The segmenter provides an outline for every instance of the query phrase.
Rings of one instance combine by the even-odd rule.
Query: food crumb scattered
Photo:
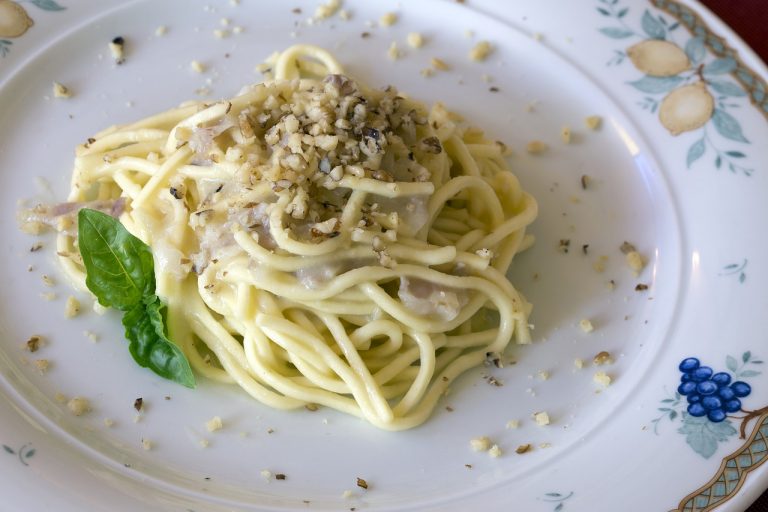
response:
[[[552,446],[551,443],[545,442],[539,444],[539,447],[543,449],[549,448]]]
[[[611,383],[613,379],[606,373],[601,371],[595,373],[593,377],[593,381],[598,384],[604,387],[608,387]]]
[[[155,32],[155,36],[160,37],[162,37],[166,35],[168,30],[166,26],[165,25],[161,25],[156,28]]]
[[[593,363],[598,366],[607,364],[611,364],[613,361],[611,356],[609,352],[605,351],[600,351],[593,359]]]
[[[602,116],[592,115],[585,118],[585,124],[589,129],[594,131],[599,129],[602,123]]]
[[[560,133],[561,137],[561,140],[566,144],[570,144],[572,139],[572,135],[570,127],[566,126],[563,126]]]
[[[229,32],[228,30],[220,29],[216,29],[212,31],[214,35],[217,39],[224,39],[228,37],[229,36]]]
[[[266,470],[261,470],[260,475],[266,480],[270,480],[272,477],[272,475],[271,471],[264,469]]]
[[[207,439],[203,438],[199,440],[199,444],[201,448],[207,448],[210,444],[210,443]]]
[[[24,348],[30,352],[36,352],[40,347],[43,343],[43,338],[38,335],[33,335],[24,343]]]
[[[46,292],[40,294],[40,297],[47,301],[53,301],[56,297],[56,293],[54,292]]]
[[[67,402],[67,407],[72,414],[76,416],[81,416],[91,410],[90,403],[86,398],[80,397],[75,397]]]
[[[470,445],[473,451],[477,452],[486,451],[489,449],[491,443],[490,439],[486,436],[481,436],[483,437],[475,438],[470,440]]]
[[[526,147],[526,151],[531,154],[539,154],[543,153],[548,149],[548,145],[544,142],[539,140],[534,140],[527,143]]]
[[[589,333],[593,331],[594,331],[594,327],[591,321],[590,320],[585,318],[579,321],[579,326],[584,333]]]
[[[518,454],[523,454],[530,451],[532,447],[531,446],[530,444],[524,444],[519,446],[518,446],[515,451]]]
[[[472,48],[469,55],[471,60],[476,61],[483,61],[492,53],[493,49],[492,45],[487,41],[480,41]]]
[[[79,301],[73,296],[69,296],[66,301],[65,306],[65,318],[72,318],[78,315],[81,309],[81,305]]]
[[[152,443],[150,440],[142,438],[141,442],[142,448],[146,451],[148,451],[152,449]]]
[[[488,454],[493,458],[497,458],[501,456],[503,452],[502,451],[500,447],[496,444],[493,444],[491,448],[488,450]]]
[[[359,477],[357,477],[356,480],[356,485],[361,488],[366,489],[370,488],[369,487],[369,485],[366,480]]]
[[[136,411],[139,412],[141,411],[144,405],[143,398],[139,397],[134,400],[134,402],[133,406]]]
[[[353,497],[354,495],[352,491],[350,490],[344,490],[342,494],[342,498],[347,499],[349,499]]]
[[[83,333],[90,341],[96,343],[99,339],[99,335],[89,330],[84,330]]]
[[[587,175],[582,175],[580,179],[580,183],[583,190],[585,190],[589,187],[591,180],[591,178]]]
[[[121,36],[117,36],[109,43],[109,47],[111,54],[117,65],[122,65],[125,61],[124,53],[125,45],[125,39]]]
[[[421,48],[424,44],[424,38],[421,33],[416,32],[408,33],[407,39],[407,43],[413,48]]]
[[[58,82],[54,81],[53,84],[53,94],[55,98],[71,98],[72,94],[70,89],[64,85]]]
[[[57,392],[54,396],[55,401],[59,403],[63,403],[67,402],[67,398],[66,397],[63,393],[59,392]]]
[[[576,358],[575,360],[574,358],[574,365],[576,369],[583,369],[585,365],[585,361],[584,360],[580,358]]]
[[[635,287],[635,291],[644,291],[648,290],[649,286],[646,284],[642,283],[638,283]]]
[[[547,371],[543,370],[539,370],[537,374],[538,374],[539,379],[544,380],[548,380],[550,376],[550,373]]]
[[[550,424],[550,418],[547,412],[541,411],[543,412],[538,412],[533,415],[535,421],[537,425],[541,426],[545,426]]]
[[[393,25],[397,22],[398,18],[397,14],[393,12],[388,12],[381,16],[379,20],[379,24],[384,27],[388,27]]]
[[[113,420],[110,418],[104,418],[103,421],[105,427],[110,428],[113,426],[114,426],[114,420]]]
[[[208,421],[207,421],[205,425],[207,430],[210,432],[214,432],[223,428],[223,422],[219,416],[215,416]]]
[[[509,420],[506,424],[506,428],[509,429],[515,429],[519,428],[520,424],[519,420]]]

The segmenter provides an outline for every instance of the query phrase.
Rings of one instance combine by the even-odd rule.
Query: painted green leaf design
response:
[[[14,455],[15,453],[15,451],[10,447],[4,444],[2,446],[4,450],[5,451],[9,454]]]
[[[619,27],[605,27],[598,29],[601,33],[609,37],[616,39],[621,39],[626,38],[631,36],[635,33],[628,29],[623,28]]]
[[[595,9],[600,13],[605,16],[611,16],[611,13],[606,9],[598,7],[598,8]]]
[[[621,18],[625,17],[628,12],[629,12],[629,8],[622,8],[617,14],[617,18],[621,19]]]
[[[710,458],[716,451],[719,442],[726,441],[737,432],[728,419],[719,423],[710,422],[706,417],[697,418],[686,414],[683,422],[683,426],[678,429],[678,432],[685,435],[687,444],[697,453],[706,459]]]
[[[733,72],[737,66],[735,59],[731,57],[722,57],[714,60],[703,67],[703,73],[707,75],[727,74]]]
[[[642,78],[628,83],[640,91],[652,94],[659,94],[669,92],[683,82],[685,80],[678,76],[658,77],[646,75]]]
[[[689,40],[686,44],[685,48],[685,52],[688,57],[693,64],[697,64],[702,61],[705,56],[705,52],[706,50],[703,38],[701,37],[696,37]]]
[[[563,495],[560,493],[555,492],[551,492],[549,493],[545,493],[545,496],[552,497],[560,497]]]
[[[730,355],[726,357],[726,365],[728,369],[732,372],[736,372],[738,368],[738,364],[735,358]]]
[[[712,116],[712,120],[717,130],[723,137],[739,142],[750,143],[744,136],[740,124],[732,115],[721,109],[715,109]]]
[[[686,160],[688,168],[697,160],[703,156],[706,150],[706,144],[705,139],[702,138],[694,143],[689,149],[688,151]]]
[[[33,449],[30,449],[26,452],[23,455],[23,457],[28,459],[34,456],[36,452],[36,449],[32,448]]]
[[[745,154],[739,151],[726,151],[726,155],[727,155],[733,158],[745,158],[746,156]]]
[[[31,0],[31,4],[32,3],[39,8],[48,11],[59,11],[67,9],[53,0]]]
[[[751,359],[751,351],[745,351],[742,355],[742,360],[745,364],[746,363]]]
[[[659,21],[658,19],[654,18],[648,10],[645,10],[641,23],[643,29],[648,36],[653,39],[665,39],[666,35],[666,31],[663,25]]]
[[[713,80],[709,80],[708,85],[715,91],[723,95],[735,97],[741,97],[746,95],[746,92],[739,86],[735,83],[730,81]]]
[[[740,373],[740,377],[744,377],[748,378],[749,377],[753,377],[757,376],[761,374],[761,372],[752,370],[747,370]]]

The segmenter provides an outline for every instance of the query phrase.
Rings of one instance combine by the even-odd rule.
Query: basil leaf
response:
[[[132,357],[141,367],[147,367],[160,376],[191,388],[195,388],[195,379],[188,361],[181,349],[167,338],[162,310],[164,306],[155,293],[156,287],[153,258],[150,247],[128,232],[118,220],[96,210],[82,209],[78,214],[78,243],[86,271],[86,285],[95,296],[101,305],[118,309],[124,312],[122,321]]]
[[[153,295],[147,298],[124,313],[123,322],[126,338],[130,341],[129,350],[135,361],[142,367],[147,367],[160,376],[191,388],[195,388],[195,379],[188,361],[182,351],[166,337],[165,329],[161,310],[164,306],[158,297]]]
[[[127,311],[139,303],[143,297],[154,294],[155,282],[152,253],[148,246],[128,232],[119,221],[108,215],[92,209],[81,209],[78,215],[78,243],[86,271],[86,284],[90,291],[94,293],[101,305]]]

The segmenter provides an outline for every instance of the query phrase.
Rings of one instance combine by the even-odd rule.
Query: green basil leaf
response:
[[[195,388],[195,379],[188,361],[182,351],[173,343],[166,336],[161,310],[164,306],[158,297],[153,295],[145,299],[128,311],[124,312],[123,320],[126,336],[130,343],[129,350],[135,361],[142,367],[147,367],[160,376],[191,388]]]
[[[108,215],[92,209],[81,209],[78,215],[78,243],[86,271],[86,285],[97,298],[101,305],[127,311],[140,303],[143,297],[154,294],[155,282],[152,253],[149,247],[140,240],[129,233],[119,221]]]

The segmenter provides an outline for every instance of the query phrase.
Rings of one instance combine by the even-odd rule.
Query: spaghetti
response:
[[[285,410],[318,403],[362,418],[385,430],[403,430],[423,423],[452,381],[465,370],[482,364],[489,354],[501,353],[514,337],[518,343],[529,343],[529,305],[504,276],[515,255],[533,241],[524,231],[538,213],[535,200],[523,191],[504,159],[504,145],[488,140],[438,103],[429,110],[392,89],[372,91],[343,75],[342,67],[327,51],[301,44],[272,57],[273,78],[245,89],[235,98],[211,104],[192,102],[126,126],[109,128],[77,148],[69,202],[107,205],[129,231],[153,247],[158,294],[166,301],[169,338],[179,345],[197,372],[216,381],[235,383],[261,403]],[[57,243],[61,264],[81,289],[87,289],[75,233],[62,222]]]

